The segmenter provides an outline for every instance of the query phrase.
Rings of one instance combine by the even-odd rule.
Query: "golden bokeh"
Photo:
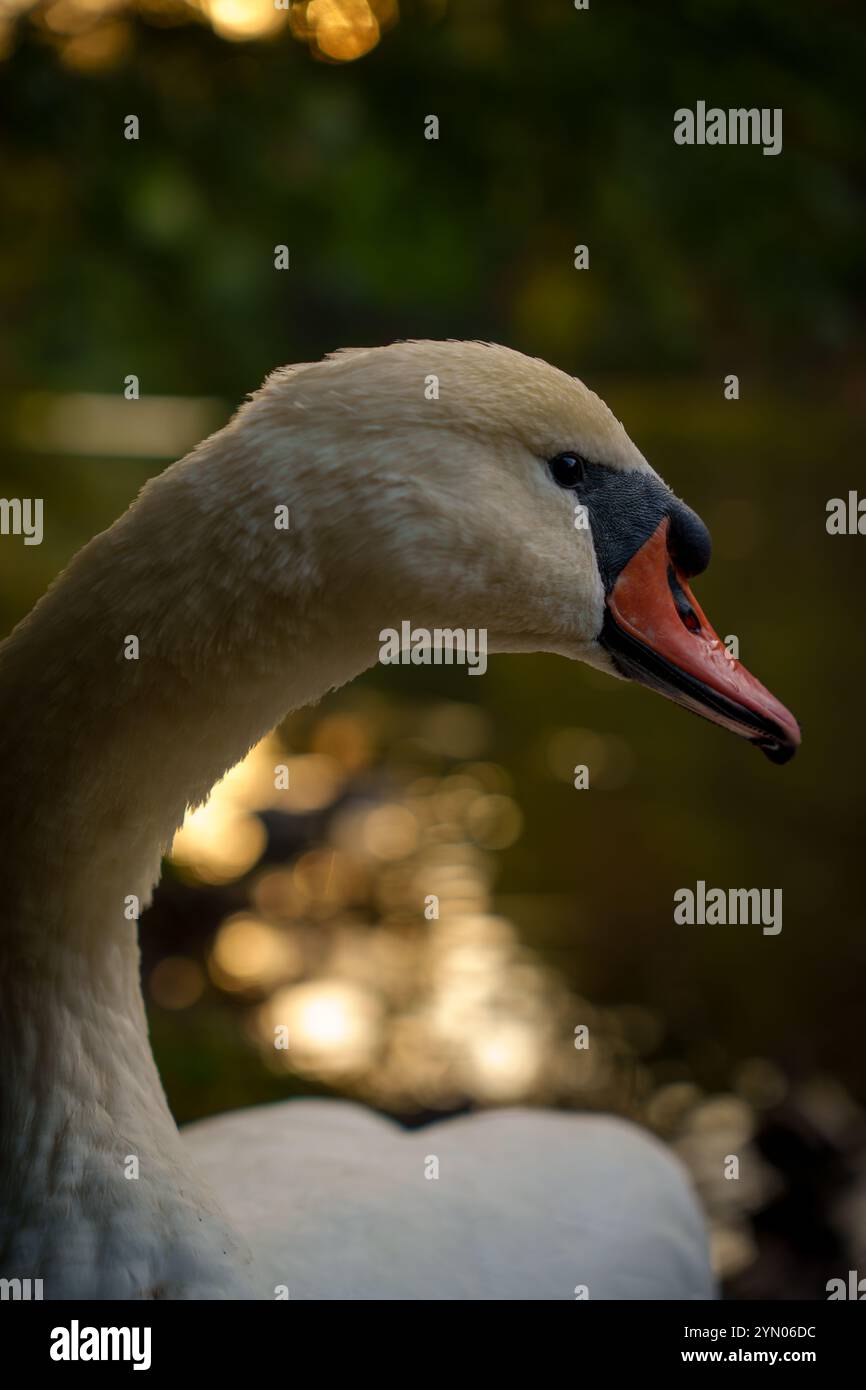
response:
[[[175,863],[188,870],[201,881],[216,884],[228,882],[239,877],[256,863],[264,848],[266,837],[263,824],[258,818],[233,805],[229,797],[221,794],[217,787],[206,804],[187,815],[173,842],[172,857]]]
[[[359,58],[368,52],[378,43],[380,32],[376,17],[366,0],[310,0],[306,8],[306,21],[314,41],[320,52],[330,58],[340,61],[349,61]]]
[[[303,955],[297,942],[286,932],[248,914],[238,914],[223,921],[216,936],[209,960],[209,971],[214,982],[224,990],[266,989],[298,975],[303,968]]]
[[[470,705],[444,701],[409,709],[365,692],[346,693],[322,709],[293,716],[218,785],[206,806],[189,815],[175,843],[174,856],[186,873],[211,884],[236,885],[247,905],[224,916],[205,955],[208,974],[218,993],[243,1011],[243,1024],[269,1072],[307,1078],[394,1113],[451,1111],[462,1106],[539,1103],[624,1113],[654,1129],[686,1163],[707,1210],[717,1270],[733,1276],[754,1258],[748,1216],[772,1194],[772,1171],[761,1161],[752,1139],[759,1111],[785,1097],[785,1081],[775,1066],[758,1056],[742,1064],[730,1093],[708,1095],[685,1074],[671,1079],[653,1063],[664,1037],[664,1021],[644,1006],[599,1007],[575,992],[527,941],[561,919],[563,906],[556,894],[499,894],[496,883],[502,855],[522,834],[523,814],[511,774],[495,761],[479,761],[488,743],[487,715]],[[630,773],[630,751],[620,738],[593,729],[563,727],[540,734],[534,761],[544,777],[567,781],[583,757],[609,786]],[[203,990],[204,974],[192,961],[168,957],[150,975],[152,998],[167,1010],[187,1007]],[[748,1155],[749,1179],[727,1183],[717,1161],[719,1151]],[[276,812],[292,830],[280,853],[267,852],[264,816]],[[581,1050],[574,1041],[581,1028],[589,1028],[592,1046]]]
[[[293,1069],[327,1079],[358,1072],[369,1066],[381,1039],[382,1011],[381,1001],[373,991],[354,983],[326,978],[283,989],[272,996],[259,1012],[259,1025],[263,1043],[273,1049],[275,1058]],[[286,1029],[289,1046],[282,1051],[274,1046],[275,1037],[280,1029]]]
[[[132,44],[131,17],[136,11],[161,23],[180,23],[201,15],[221,38],[233,43],[266,41],[287,30],[296,39],[306,44],[314,57],[333,63],[353,62],[375,49],[383,32],[399,19],[397,0],[57,0],[47,5],[36,0],[0,0],[0,59],[8,55],[14,44],[15,23],[29,13],[29,19],[58,44],[64,64],[84,70],[113,66]]]
[[[149,979],[150,994],[155,1003],[165,1009],[178,1010],[190,1007],[198,1001],[204,991],[205,981],[203,971],[197,962],[186,957],[169,956],[162,959],[151,972]]]
[[[290,13],[291,28],[296,37],[307,42],[315,55],[336,62],[354,61],[368,53],[378,44],[382,31],[396,21],[398,14],[397,0],[293,0]]]
[[[264,38],[280,30],[285,22],[285,15],[275,7],[274,0],[202,0],[202,7],[214,29],[221,37],[234,41]]]

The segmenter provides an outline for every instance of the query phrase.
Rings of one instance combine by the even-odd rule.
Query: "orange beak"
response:
[[[732,657],[707,620],[671,554],[668,543],[670,520],[667,516],[622,569],[609,593],[601,640],[621,673],[646,685],[717,724],[755,743],[773,762],[784,763],[793,756],[801,740],[800,728],[791,713],[737,660]]]

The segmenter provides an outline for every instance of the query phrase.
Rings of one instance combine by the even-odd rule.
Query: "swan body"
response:
[[[0,854],[0,1043],[6,1075],[0,1106],[0,1276],[43,1278],[46,1298],[273,1298],[278,1285],[301,1297],[567,1297],[585,1283],[599,1296],[711,1296],[705,1238],[691,1191],[672,1157],[623,1122],[530,1112],[486,1113],[407,1136],[385,1121],[346,1104],[294,1103],[217,1118],[178,1134],[150,1050],[140,986],[136,912],[148,905],[164,851],[188,809],[287,713],[351,679],[377,661],[380,630],[402,625],[486,628],[490,651],[550,650],[629,676],[641,665],[640,596],[651,588],[660,543],[689,603],[688,563],[705,545],[700,523],[665,487],[603,403],[574,378],[504,348],[477,343],[414,343],[355,350],[275,373],[224,428],[148,484],[127,513],[84,548],[0,649],[0,799],[7,825]],[[768,746],[794,745],[793,720],[742,668],[722,665],[703,626],[684,648],[667,589],[651,630],[668,632],[683,703],[701,706],[701,684],[688,669],[701,659],[713,719]],[[568,450],[581,455],[591,527],[574,526],[574,494],[556,485],[546,462]],[[424,1181],[422,1156],[442,1152],[440,1181]],[[439,379],[439,400],[424,396],[430,373]],[[288,507],[288,531],[273,522]]]
[[[630,1123],[605,1117],[521,1109],[496,1110],[449,1120],[409,1133],[359,1105],[324,1101],[298,1101],[231,1114],[196,1124],[182,1131],[188,1147],[235,1229],[243,1231],[256,1255],[254,1278],[257,1296],[299,1299],[650,1299],[714,1297],[703,1220],[682,1173],[668,1151]],[[438,1177],[429,1177],[431,1158],[438,1160]]]

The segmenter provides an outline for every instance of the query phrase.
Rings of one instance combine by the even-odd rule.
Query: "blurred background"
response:
[[[126,507],[144,481],[221,422],[272,367],[341,347],[415,336],[496,339],[578,373],[607,400],[651,462],[710,524],[716,552],[697,594],[721,635],[737,634],[742,658],[796,712],[805,730],[802,754],[787,768],[646,692],[551,657],[494,657],[483,681],[441,668],[380,668],[282,725],[183,828],[142,931],[144,984],[157,1060],[178,1121],[291,1095],[350,1095],[412,1125],[476,1107],[514,1103],[618,1111],[655,1130],[689,1165],[708,1213],[718,1269],[732,1298],[824,1298],[826,1280],[866,1266],[866,936],[863,929],[864,691],[863,538],[826,535],[826,500],[866,484],[864,469],[863,32],[857,5],[708,0],[658,7],[628,2],[580,11],[558,0],[311,0],[277,9],[271,0],[0,0],[0,309],[0,495],[45,498],[45,543],[0,545],[0,633],[10,631],[76,549]],[[696,103],[784,108],[784,152],[675,146],[672,111]],[[701,877],[710,885],[783,887],[784,928],[674,926],[672,893]],[[290,1051],[273,1050],[273,1022],[289,1024]],[[574,764],[590,764],[591,791],[573,789]],[[291,789],[274,791],[274,762],[288,763]],[[723,1155],[740,1155],[740,1181],[724,1180]],[[274,245],[290,246],[291,270],[274,271]],[[142,382],[137,406],[122,400],[128,373]],[[739,375],[740,400],[723,399],[726,374]],[[590,270],[572,267],[578,243],[589,246]],[[428,114],[440,118],[439,141],[423,138]],[[127,115],[139,116],[140,139],[123,138]],[[418,907],[437,893],[438,921]]]

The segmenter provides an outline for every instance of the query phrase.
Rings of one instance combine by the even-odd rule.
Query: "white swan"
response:
[[[491,651],[552,650],[642,679],[785,758],[800,737],[791,715],[721,650],[685,582],[707,561],[708,539],[701,522],[667,490],[602,402],[574,378],[497,345],[418,342],[339,353],[322,362],[278,370],[224,428],[147,485],[127,513],[83,549],[0,651],[0,804],[4,809],[0,970],[3,1085],[0,1161],[0,1275],[42,1279],[46,1298],[271,1298],[284,1285],[292,1298],[573,1298],[579,1285],[593,1297],[707,1297],[713,1295],[701,1218],[680,1169],[662,1147],[625,1122],[514,1110],[455,1120],[410,1136],[354,1105],[298,1102],[219,1117],[180,1135],[168,1110],[149,1046],[140,987],[137,927],[124,913],[131,894],[147,905],[165,848],[186,811],[288,711],[349,680],[376,662],[383,627],[486,627]],[[441,1179],[425,1182],[423,1159],[437,1154]],[[274,525],[280,507],[291,508],[291,530]]]

